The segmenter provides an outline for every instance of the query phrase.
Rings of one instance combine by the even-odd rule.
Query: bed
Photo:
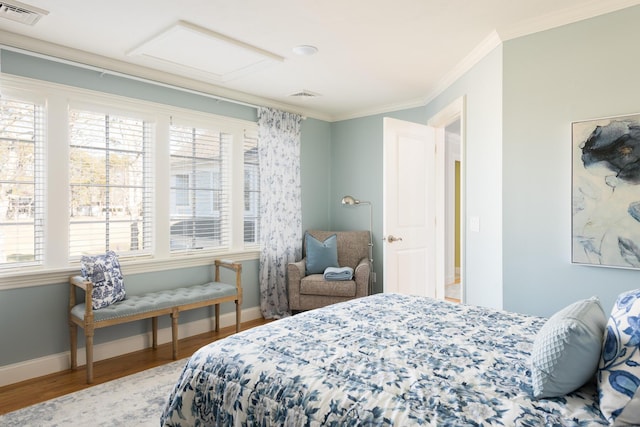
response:
[[[239,333],[201,348],[188,361],[168,400],[161,418],[162,426],[301,426],[388,425],[479,426],[491,425],[514,426],[576,426],[609,425],[598,409],[595,380],[560,398],[532,399],[529,360],[534,338],[546,319],[431,299],[394,294],[377,294],[299,314]]]

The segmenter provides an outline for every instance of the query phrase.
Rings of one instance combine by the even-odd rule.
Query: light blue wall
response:
[[[329,197],[331,138],[331,123],[309,118],[301,123],[301,170],[302,230],[313,229],[329,229]]]
[[[640,6],[596,18],[506,42],[504,46],[504,103],[503,152],[504,214],[503,227],[504,267],[503,272],[505,309],[547,315],[577,299],[596,295],[600,298],[607,313],[619,292],[640,287],[640,271],[572,265],[570,261],[571,239],[571,122],[575,121],[640,112],[640,87],[638,80],[640,61],[637,54],[640,37]]]
[[[68,284],[63,283],[0,291],[0,343],[5,343],[0,348],[0,366],[6,365],[67,351],[69,347],[69,336],[67,322]],[[252,121],[256,121],[256,109],[128,79],[101,74],[97,72],[2,50],[0,58],[3,73],[11,74],[120,95]],[[329,221],[328,207],[329,185],[328,177],[331,136],[330,123],[314,119],[306,119],[301,126],[301,172],[303,223],[304,228],[327,228]],[[195,284],[212,278],[209,267],[199,267],[144,274],[128,275],[125,279],[128,294],[137,294],[156,289],[172,288],[179,284]],[[259,307],[258,261],[245,261],[243,265],[243,308]],[[96,344],[140,334],[150,330],[150,322],[136,322],[98,330],[95,337]],[[184,323],[210,317],[211,309],[207,308],[185,312],[180,317],[180,322]],[[228,313],[234,310],[234,304],[222,304],[222,313]],[[170,327],[169,318],[160,318],[160,327]]]

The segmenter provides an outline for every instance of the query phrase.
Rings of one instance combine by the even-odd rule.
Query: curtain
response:
[[[258,108],[258,149],[260,176],[260,227],[261,247],[259,275],[262,313],[266,319],[280,318],[290,316],[286,280],[287,264],[300,259],[302,250],[302,225],[300,171],[300,130],[301,116],[269,108]]]

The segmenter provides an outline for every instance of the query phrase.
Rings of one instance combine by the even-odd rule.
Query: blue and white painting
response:
[[[577,122],[572,123],[573,174],[572,199],[572,263],[624,268],[640,268],[640,114]]]

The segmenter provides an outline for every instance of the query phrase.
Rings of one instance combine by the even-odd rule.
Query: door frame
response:
[[[441,218],[436,227],[436,270],[437,285],[436,295],[444,300],[445,288],[446,263],[445,250],[446,245],[445,226],[445,220],[447,212],[445,192],[447,167],[446,163],[445,128],[459,118],[460,122],[460,240],[460,274],[461,302],[465,302],[465,258],[466,251],[465,238],[466,234],[465,230],[466,218],[465,201],[466,139],[465,135],[466,121],[466,96],[461,96],[445,107],[428,120],[427,125],[443,131],[436,133],[436,145],[437,149],[436,158],[436,218]]]

